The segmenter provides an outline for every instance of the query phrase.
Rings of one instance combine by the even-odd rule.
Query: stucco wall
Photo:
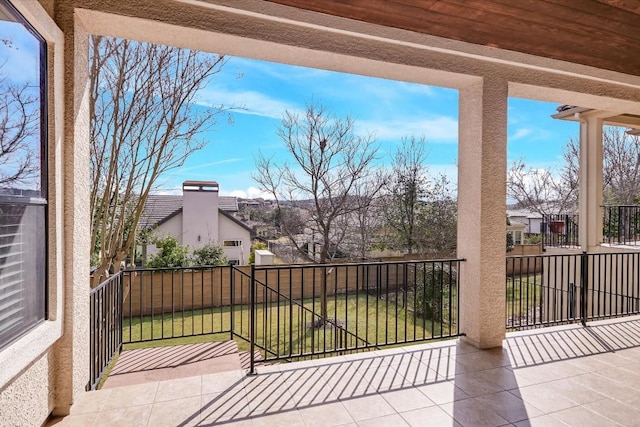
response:
[[[246,264],[249,258],[251,243],[250,236],[250,232],[223,215],[219,215],[219,241],[221,245],[226,240],[239,240],[242,242],[242,246],[238,247],[224,247],[225,253],[228,259],[235,259],[239,260],[240,264]]]

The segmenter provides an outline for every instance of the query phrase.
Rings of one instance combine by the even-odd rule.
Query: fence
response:
[[[568,323],[587,321],[636,314],[640,314],[640,253],[628,252],[626,253],[604,253],[560,255],[544,255],[507,258],[507,270],[514,273],[506,278],[507,305],[506,310],[507,329],[518,330]]]
[[[570,214],[563,214],[559,215],[543,215],[542,228],[542,242],[543,248],[548,247],[566,247],[575,248],[579,247],[578,236],[578,215]]]
[[[636,205],[607,205],[603,206],[604,214],[604,224],[603,235],[605,243],[633,246],[640,245],[640,206]]]
[[[288,360],[356,351],[403,343],[458,336],[458,288],[460,259],[436,261],[406,261],[346,264],[242,267],[230,266],[177,269],[145,269],[126,271],[120,273],[122,290],[121,314],[122,318],[122,344],[212,334],[218,334],[247,341],[253,349],[259,351],[263,360]]]
[[[94,390],[101,380],[103,375],[113,358],[120,350],[122,346],[122,322],[123,318],[122,305],[123,300],[122,275],[118,274],[111,277],[90,291],[90,379],[86,390]]]

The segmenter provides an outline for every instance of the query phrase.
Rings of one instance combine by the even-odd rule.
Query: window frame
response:
[[[1,2],[15,22],[21,25],[34,37],[38,44],[39,76],[39,143],[39,185],[39,196],[27,196],[0,194],[0,207],[4,205],[19,205],[27,207],[42,207],[43,213],[44,240],[42,249],[43,255],[42,266],[35,265],[40,270],[43,283],[37,284],[37,292],[42,298],[43,304],[42,311],[38,314],[38,318],[16,334],[8,339],[0,342],[0,352],[6,349],[50,318],[49,255],[50,245],[49,218],[49,134],[49,92],[48,77],[49,73],[48,44],[46,39],[15,6],[11,0]]]

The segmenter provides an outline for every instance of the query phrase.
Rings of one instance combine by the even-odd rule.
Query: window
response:
[[[228,247],[233,247],[242,246],[242,241],[240,240],[226,240],[223,242],[223,246]]]
[[[47,191],[46,186],[46,45],[43,39],[6,0],[0,0],[0,59],[0,118],[0,349],[4,348],[46,318]]]

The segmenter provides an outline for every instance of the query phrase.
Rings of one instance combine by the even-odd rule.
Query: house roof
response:
[[[183,195],[149,195],[145,204],[142,215],[140,219],[140,228],[149,228],[162,223],[168,220],[182,211],[183,205]],[[228,196],[219,196],[218,200],[219,206],[219,212],[224,214],[238,211],[237,201],[236,197]],[[234,219],[240,224],[249,229],[249,227],[229,214],[228,216]]]

